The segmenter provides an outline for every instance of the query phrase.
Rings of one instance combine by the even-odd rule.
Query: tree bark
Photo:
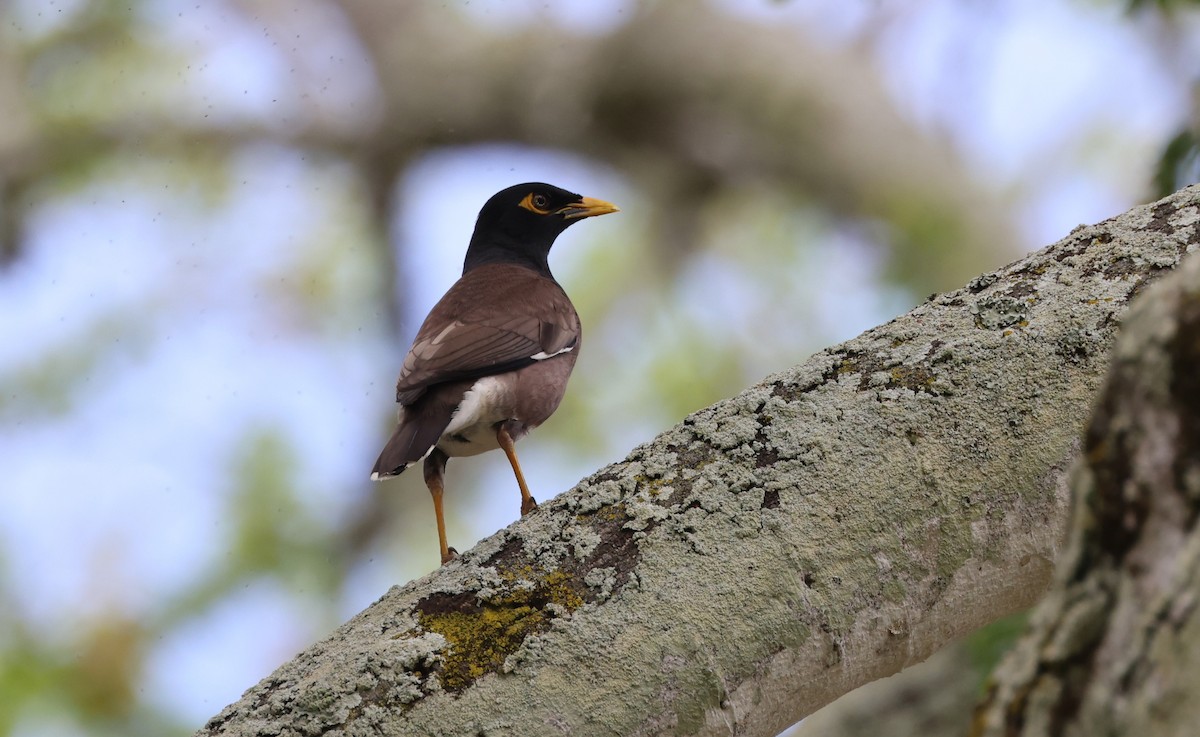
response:
[[[1034,613],[1028,631],[997,669],[987,698],[975,714],[974,735],[1196,735],[1200,727],[1200,615],[1200,533],[1195,525],[1200,513],[1200,259],[1193,257],[1177,272],[1139,300],[1128,315],[1101,398],[1087,430],[1084,455],[1073,476],[1073,510],[1069,541],[1050,593]]]
[[[772,735],[851,689],[922,660],[951,639],[1035,602],[1048,585],[1066,522],[1068,469],[1128,299],[1200,242],[1200,187],[1079,230],[1055,245],[930,300],[906,314],[688,418],[434,573],[398,588],[271,675],[209,722],[201,735],[401,734]],[[495,493],[511,493],[506,477]]]

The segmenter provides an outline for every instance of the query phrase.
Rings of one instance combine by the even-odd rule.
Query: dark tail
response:
[[[395,430],[379,456],[372,470],[371,481],[380,481],[397,476],[423,454],[418,454],[414,458],[412,450],[414,435],[410,428],[402,423]]]
[[[459,387],[457,391],[430,391],[415,404],[402,409],[397,427],[378,458],[370,476],[373,481],[381,481],[399,475],[410,465],[426,456],[438,441],[462,398],[464,389]],[[447,389],[458,388],[451,385],[442,385]]]

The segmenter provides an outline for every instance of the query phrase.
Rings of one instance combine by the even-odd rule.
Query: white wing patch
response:
[[[440,344],[448,334],[458,328],[462,327],[463,323],[457,320],[451,322],[429,341],[433,345]]]
[[[553,353],[548,353],[544,351],[538,353],[530,356],[531,359],[537,361],[545,360],[552,357],[572,351],[575,345],[573,344]]]

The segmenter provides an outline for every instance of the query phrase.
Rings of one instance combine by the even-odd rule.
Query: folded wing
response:
[[[469,272],[453,286],[431,311],[404,360],[396,389],[397,402],[403,405],[413,404],[433,385],[507,372],[573,350],[579,342],[580,330],[577,316],[566,295],[556,283],[521,267],[504,264],[482,266]]]

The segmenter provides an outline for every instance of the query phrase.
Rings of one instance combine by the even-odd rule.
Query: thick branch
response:
[[[912,312],[698,413],[423,579],[398,588],[259,684],[206,725],[204,735],[317,734],[720,734],[771,735],[854,687],[924,659],[950,639],[1035,601],[1049,581],[1065,518],[1065,473],[1100,380],[1125,302],[1155,274],[1174,266],[1200,234],[1200,187],[1078,231],[1058,244],[915,308]]]
[[[1050,592],[1032,617],[1029,629],[997,671],[987,699],[977,712],[975,735],[1195,735],[1200,723],[1200,702],[1194,697],[1200,687],[1200,532],[1196,524],[1200,516],[1200,257],[1191,257],[1180,270],[1137,301],[1122,332],[1103,394],[1088,428],[1084,457],[1073,477],[1073,509],[1070,539]]]

